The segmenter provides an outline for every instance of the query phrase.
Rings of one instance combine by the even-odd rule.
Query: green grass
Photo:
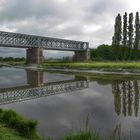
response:
[[[2,125],[0,125],[0,140],[28,140],[30,139],[19,137],[21,136],[18,136],[15,132],[8,128]]]
[[[0,66],[20,66],[18,65],[23,66],[25,65],[25,61],[16,62],[12,61],[7,61],[5,62],[0,62]]]
[[[63,68],[80,69],[104,69],[102,68],[107,69],[111,69],[109,70],[116,69],[140,69],[140,61],[105,61],[107,62],[99,61],[100,62],[96,61],[82,62],[73,62],[67,61],[69,62],[57,61],[45,61],[39,66],[44,68],[47,69],[48,67],[59,68]],[[22,65],[22,66],[25,65],[25,61],[18,62],[10,61],[8,62],[2,62],[1,61],[0,66],[7,65],[11,66]]]
[[[92,61],[90,62],[72,62],[74,63],[70,62],[66,63],[67,62],[46,62],[42,63],[42,67],[44,68],[53,67],[70,68],[80,68],[95,69],[107,68],[110,69],[121,69],[119,68],[124,69],[140,69],[140,62],[134,62],[136,61],[132,62],[100,62]]]
[[[12,130],[16,133],[16,135],[26,138],[32,139],[34,140],[38,140],[40,139],[36,132],[37,121],[32,120],[28,120],[17,114],[15,111],[11,110],[6,110],[0,109],[0,124],[1,124],[6,127]]]
[[[98,136],[99,135],[94,132],[88,131],[82,131],[78,133],[73,133],[65,136],[61,139],[64,140],[100,140],[102,139]]]

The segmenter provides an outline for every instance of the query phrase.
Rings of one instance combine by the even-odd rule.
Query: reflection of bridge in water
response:
[[[80,79],[80,80],[76,77],[70,80],[61,81],[48,83],[43,84],[43,73],[42,71],[38,72],[39,71],[33,71],[27,70],[27,82],[29,85],[14,87],[6,88],[2,89],[1,87],[0,92],[0,104],[8,104],[10,103],[23,101],[33,99],[47,96],[52,95],[63,93],[68,93],[73,91],[80,90],[87,88],[88,88],[89,85],[88,80],[84,79]]]

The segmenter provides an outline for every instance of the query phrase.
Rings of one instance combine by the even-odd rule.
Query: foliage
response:
[[[18,115],[15,111],[11,110],[4,110],[0,109],[0,123],[3,124],[4,124],[10,128],[14,129],[19,135],[27,138],[33,138],[37,136],[36,131],[37,122],[32,120],[27,120],[22,117],[23,116]]]
[[[113,39],[112,44],[112,45],[117,46],[119,46],[121,44],[122,36],[122,25],[121,16],[122,15],[118,14],[115,20],[114,31],[114,35],[112,39]]]
[[[2,58],[4,57],[0,57],[0,61],[6,62],[9,61],[15,61],[16,62],[25,61],[25,58],[21,57],[23,58],[18,58],[8,57]]]
[[[30,139],[19,137],[21,136],[18,136],[13,132],[9,129],[2,125],[0,125],[0,140],[28,140]]]
[[[139,36],[140,29],[140,25],[139,14],[140,13],[136,12],[135,23],[135,35],[134,48],[135,49],[137,50],[139,46],[139,40],[140,34]]]
[[[125,11],[125,14],[123,16],[123,38],[122,43],[123,47],[126,47],[127,45],[127,38],[128,34],[127,25],[127,13]]]
[[[87,131],[82,131],[78,133],[73,133],[64,137],[64,138],[61,139],[64,140],[101,140],[101,138],[94,132],[89,131],[85,130]]]
[[[123,61],[121,62],[117,61],[113,62],[115,61],[109,62],[102,62],[104,61],[100,62],[92,61],[90,62],[83,62],[67,63],[58,63],[60,62],[55,63],[51,62],[53,63],[49,62],[50,63],[44,63],[43,62],[42,67],[45,69],[49,67],[57,67],[72,68],[70,69],[75,68],[80,68],[80,69],[82,68],[87,69],[85,68],[89,69],[92,68],[93,70],[93,68],[97,69],[101,69],[105,68],[110,69],[116,69],[114,70],[119,69],[140,69],[140,62],[134,62],[136,61],[132,62],[134,61],[130,62]]]
[[[123,16],[123,29],[121,29],[121,16],[122,15],[118,14],[115,20],[114,30],[114,34],[112,40],[112,47],[114,47],[114,51],[115,59],[118,60],[139,60],[139,58],[138,54],[140,49],[139,44],[140,46],[140,24],[139,13],[137,12],[136,11],[135,22],[133,26],[133,13],[130,13],[129,15],[129,19],[127,19],[127,14],[125,11],[125,14]],[[122,41],[121,39],[122,36]],[[134,29],[135,27],[135,31]]]
[[[90,56],[91,56],[91,60],[114,60],[115,58],[113,51],[114,53],[113,49],[115,49],[108,45],[103,45],[105,44],[98,46],[97,49],[91,49],[90,52],[91,53]]]
[[[129,19],[128,32],[128,46],[129,50],[133,48],[133,30],[134,32],[133,25],[133,13],[130,13],[129,15]]]

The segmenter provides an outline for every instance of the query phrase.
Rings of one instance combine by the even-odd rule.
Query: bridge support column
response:
[[[40,64],[43,60],[43,49],[41,48],[28,48],[26,51],[26,63],[29,64]]]
[[[74,61],[86,61],[90,59],[90,52],[88,48],[87,50],[83,51],[75,51],[74,57]]]

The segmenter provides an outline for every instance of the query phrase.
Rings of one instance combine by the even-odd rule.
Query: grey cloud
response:
[[[4,48],[0,48],[0,56],[5,57],[25,57],[26,53],[25,55],[25,49],[9,48],[8,48],[2,47]]]
[[[126,10],[128,6],[126,2],[120,0],[116,1],[110,0],[94,0],[96,1],[90,0],[85,1],[83,0],[77,0],[65,1],[64,3],[59,0],[30,0],[26,1],[20,0],[5,0],[4,4],[0,6],[3,8],[0,11],[0,30],[3,29],[2,27],[6,28],[7,30],[19,32],[39,35],[52,37],[73,39],[75,40],[90,41],[91,47],[95,47],[99,44],[111,42],[112,35],[113,31],[113,27],[114,19],[118,12],[122,12],[122,13]],[[84,27],[92,24],[96,26],[100,26],[102,28],[84,33]]]

